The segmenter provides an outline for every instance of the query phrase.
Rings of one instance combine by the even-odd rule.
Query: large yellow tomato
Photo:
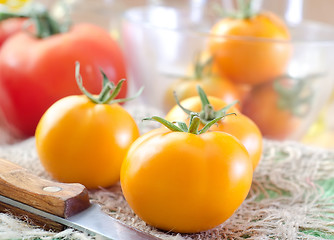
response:
[[[58,101],[49,108],[45,113],[38,124],[36,131],[36,146],[38,154],[42,164],[52,177],[61,182],[77,182],[83,184],[88,188],[107,187],[115,183],[119,180],[121,164],[126,153],[131,144],[139,137],[139,130],[134,120],[129,113],[116,103],[108,104],[106,103],[102,104],[94,103],[86,95],[76,95],[66,97]]]
[[[231,18],[233,17],[224,18],[215,24],[211,30],[212,37],[210,38],[209,47],[211,55],[214,57],[214,61],[222,75],[226,76],[233,81],[238,83],[257,84],[270,80],[284,73],[286,67],[291,54],[291,46],[289,42],[290,36],[288,29],[279,17],[270,12],[264,12],[243,18]]]
[[[210,131],[220,131],[228,133],[236,137],[246,148],[249,153],[250,157],[252,161],[254,171],[261,158],[263,145],[262,139],[262,135],[259,129],[255,123],[249,118],[241,113],[236,109],[232,107],[226,112],[231,113],[235,113],[235,115],[231,115],[227,116],[221,120],[215,125],[210,128]],[[216,117],[214,112],[220,110],[228,104],[220,99],[213,97],[208,96],[208,104],[204,104],[199,96],[195,97],[192,97],[184,100],[180,103],[184,108],[189,110],[192,112],[201,112],[201,116],[203,121],[209,121]],[[189,119],[189,115],[182,109],[177,105],[169,111],[166,116],[166,120],[173,121],[186,121]],[[205,105],[210,105],[213,111],[213,115],[207,114],[203,110]]]
[[[252,165],[247,151],[244,147],[234,136],[221,132],[208,132],[198,135],[186,132],[173,132],[166,129],[160,128],[139,137],[131,147],[122,165],[121,172],[121,184],[124,195],[131,208],[139,217],[152,226],[168,231],[189,233],[202,231],[210,229],[222,223],[232,215],[245,199],[251,186],[253,172]]]

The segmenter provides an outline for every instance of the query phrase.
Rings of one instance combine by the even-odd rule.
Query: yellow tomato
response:
[[[160,229],[167,231],[188,233],[204,231],[212,228],[220,224],[230,217],[245,199],[251,186],[252,178],[252,165],[246,149],[234,136],[221,132],[209,132],[198,135],[185,132],[172,132],[163,128],[152,131],[138,138],[131,147],[122,165],[121,172],[121,184],[123,193],[130,206],[139,217],[149,224]]]
[[[174,106],[176,105],[176,101],[175,101],[173,92],[175,92],[179,100],[183,100],[190,97],[197,96],[197,92],[196,87],[199,86],[204,89],[204,90],[208,95],[217,97],[221,99],[227,103],[230,103],[234,101],[239,99],[238,91],[235,87],[229,80],[222,78],[218,76],[209,76],[202,79],[189,78],[182,78],[172,83],[172,84],[167,90],[165,97],[165,109],[168,111]]]
[[[183,107],[197,113],[202,111],[202,103],[200,97],[196,96],[182,100],[180,103]],[[189,114],[185,112],[177,105],[176,105],[167,113],[166,118],[166,120],[171,121],[185,121],[187,118],[189,121]],[[214,110],[218,110],[223,108],[228,104],[224,101],[216,97],[211,96],[207,96],[210,103],[214,108]],[[240,112],[237,107],[233,106],[226,112],[229,113],[234,113],[239,114]]]
[[[239,100],[238,90],[230,80],[225,77],[223,77],[216,73],[216,68],[212,61],[212,56],[209,55],[208,51],[203,51],[197,58],[195,62],[189,68],[187,76],[179,79],[171,83],[167,90],[165,95],[164,102],[165,110],[168,111],[177,104],[174,96],[174,92],[177,96],[178,100],[182,100],[190,97],[197,96],[197,86],[200,86],[208,95],[217,97],[223,100],[228,103],[230,103],[236,100]]]
[[[209,131],[220,131],[228,133],[232,135],[238,139],[246,148],[249,153],[253,166],[254,171],[261,159],[263,146],[262,139],[262,135],[259,129],[255,123],[251,119],[246,116],[242,114],[236,109],[232,107],[228,111],[228,113],[234,113],[237,115],[231,115],[227,116],[211,127]],[[171,121],[189,121],[189,115],[185,112],[177,105],[168,112],[166,116],[166,120]],[[199,96],[193,97],[183,100],[180,104],[185,108],[193,112],[202,112],[203,106]],[[209,96],[208,99],[210,104],[213,108],[213,110],[217,111],[221,109],[228,104],[220,99],[213,97]],[[203,119],[206,120],[212,120],[210,119]]]
[[[121,89],[122,80],[115,86],[107,79],[104,73],[103,88],[98,97],[93,96],[84,89],[79,71],[79,66],[77,62],[76,74],[79,87],[86,95],[75,95],[66,97],[59,100],[50,107],[44,114],[38,123],[35,135],[36,139],[36,146],[39,157],[42,164],[52,177],[61,182],[75,182],[83,184],[88,188],[107,187],[117,182],[120,176],[120,170],[123,159],[130,146],[139,136],[139,130],[132,116],[116,102],[122,100],[116,99],[113,103],[113,99]]]
[[[40,121],[37,127],[36,134],[36,146],[41,161],[46,170],[55,179],[62,182],[77,182],[83,184],[88,188],[107,187],[119,181],[121,163],[129,147],[139,135],[139,132],[136,124],[132,117],[119,104],[96,104],[90,101],[85,95],[80,96],[71,96],[61,99],[49,108]]]
[[[222,75],[226,76],[233,81],[239,83],[256,84],[268,81],[284,73],[291,54],[291,46],[289,42],[290,36],[288,29],[279,17],[270,12],[263,12],[247,18],[224,18],[215,24],[211,30],[212,36],[209,43],[210,54],[214,57],[214,61]]]

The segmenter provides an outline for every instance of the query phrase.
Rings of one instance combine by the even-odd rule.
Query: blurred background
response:
[[[200,53],[205,53],[210,36],[210,28],[221,18],[214,9],[219,6],[226,11],[232,11],[236,5],[236,1],[230,0],[189,0],[185,1],[169,0],[73,0],[62,1],[58,0],[33,0],[19,8],[15,8],[14,11],[22,11],[30,5],[36,3],[40,3],[46,6],[56,18],[61,19],[69,13],[73,23],[90,22],[100,26],[109,32],[111,36],[119,42],[124,52],[128,69],[128,78],[130,85],[129,94],[133,93],[141,86],[145,85],[145,91],[141,98],[137,100],[137,104],[144,104],[167,111],[164,95],[170,84],[181,77],[188,75],[195,58]],[[285,42],[275,42],[269,41],[268,44],[275,44],[276,48],[293,47],[293,52],[285,71],[291,79],[297,79],[298,83],[307,82],[306,87],[300,94],[313,96],[304,110],[305,114],[298,119],[298,126],[285,130],[287,134],[280,138],[267,137],[276,140],[295,140],[316,146],[334,149],[334,95],[333,91],[334,79],[334,16],[331,11],[334,7],[334,0],[255,0],[252,4],[252,9],[263,9],[274,12],[287,24],[291,33],[291,41]],[[5,125],[0,132],[0,143],[8,142],[9,137]],[[238,39],[243,45],[256,44],[264,40]],[[287,127],[289,119],[276,117],[278,121]],[[2,9],[7,10],[14,10],[3,1]],[[252,99],[260,95],[255,93],[250,90]],[[21,4],[18,0],[12,4]],[[264,120],[272,124],[273,120]]]

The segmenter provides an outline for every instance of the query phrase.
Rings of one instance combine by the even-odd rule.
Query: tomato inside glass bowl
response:
[[[174,84],[182,79],[182,92],[198,94],[186,86],[200,85],[202,81],[212,83],[217,93],[218,85],[211,78],[227,81],[233,88],[234,98],[229,101],[239,100],[240,110],[252,119],[259,127],[265,138],[280,140],[301,140],[327,101],[333,89],[334,77],[334,29],[331,25],[314,20],[304,8],[311,6],[301,5],[296,1],[276,2],[267,0],[261,1],[253,1],[249,7],[250,11],[242,15],[232,15],[240,6],[235,5],[235,1],[213,1],[183,1],[179,4],[175,1],[163,1],[157,4],[129,9],[123,16],[121,35],[129,71],[130,91],[134,91],[144,86],[145,90],[139,101],[168,112],[172,99],[166,105],[166,94],[172,91],[181,92],[178,88],[181,84]],[[198,62],[202,67],[202,72],[198,76]]]

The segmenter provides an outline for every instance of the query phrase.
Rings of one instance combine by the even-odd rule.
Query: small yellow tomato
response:
[[[83,184],[88,188],[107,187],[119,181],[121,164],[126,153],[130,146],[139,136],[139,130],[134,120],[129,113],[118,104],[95,103],[85,95],[75,95],[66,97],[58,101],[49,108],[42,117],[38,124],[36,131],[36,146],[39,158],[42,164],[50,175],[57,180],[63,182],[75,182]]]
[[[172,107],[176,105],[174,94],[176,94],[179,100],[182,100],[190,97],[197,96],[197,86],[201,86],[208,95],[217,97],[228,103],[232,102],[239,99],[239,95],[238,90],[231,81],[227,77],[223,77],[216,73],[216,69],[212,62],[212,57],[205,50],[198,58],[192,66],[190,66],[190,70],[187,77],[180,78],[172,82],[168,88],[165,94],[164,101],[164,107],[166,111],[169,111]]]
[[[179,100],[183,100],[187,98],[192,97],[197,95],[196,87],[199,86],[203,88],[208,95],[217,97],[221,99],[227,103],[230,103],[238,99],[239,99],[238,91],[234,85],[228,80],[224,78],[217,76],[210,76],[200,79],[194,79],[182,78],[172,83],[167,90],[165,97],[165,108],[168,112],[176,104],[173,93],[175,92],[179,99]]]
[[[234,115],[227,116],[221,120],[215,125],[210,128],[210,131],[222,131],[230,134],[237,138],[246,148],[252,161],[254,171],[258,164],[262,155],[263,143],[261,131],[253,121],[245,115],[241,114],[238,110],[232,107],[227,109],[227,113],[234,113]],[[183,100],[179,104],[185,108],[183,109],[177,105],[168,112],[166,116],[166,120],[171,121],[185,121],[189,120],[189,114],[183,110],[185,109],[191,112],[196,112],[200,113],[201,118],[205,123],[217,117],[220,110],[227,106],[228,104],[222,100],[215,97],[210,96],[204,101],[198,96]],[[199,89],[204,95],[206,94],[203,89]]]

